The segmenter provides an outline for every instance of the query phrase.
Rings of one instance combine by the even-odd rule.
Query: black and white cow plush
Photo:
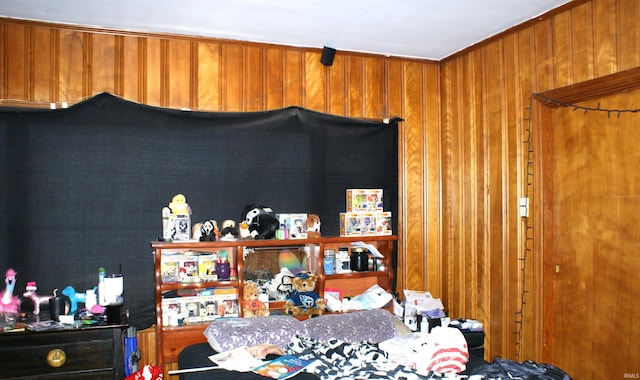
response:
[[[279,221],[275,216],[271,208],[264,206],[257,206],[253,204],[248,204],[244,209],[241,216],[241,221],[246,221],[249,226],[249,230],[253,238],[257,240],[262,239],[272,239],[275,235],[275,233],[279,226]]]

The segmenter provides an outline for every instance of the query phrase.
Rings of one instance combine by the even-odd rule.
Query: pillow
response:
[[[302,322],[307,331],[309,337],[314,338],[317,342],[326,343],[331,339],[337,339],[346,343],[350,343],[366,341],[373,343],[378,343],[398,335],[392,319],[396,318],[389,312],[383,309],[372,309],[370,310],[340,314],[329,314],[314,318],[308,319]]]
[[[240,347],[248,347],[264,343],[277,345],[284,349],[296,334],[303,336],[307,334],[303,324],[295,318],[287,315],[273,315],[271,316],[256,318],[222,318],[212,321],[205,330],[204,334],[210,346],[217,352],[222,352],[234,349]]]

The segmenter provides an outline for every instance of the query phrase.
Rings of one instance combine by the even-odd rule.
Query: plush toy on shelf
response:
[[[17,273],[12,269],[8,269],[5,276],[5,289],[2,293],[0,300],[0,312],[18,314],[20,313],[20,302],[18,297],[13,296],[13,292],[15,287],[16,281],[16,277]]]
[[[247,318],[252,317],[264,317],[269,315],[270,313],[268,309],[264,303],[259,299],[260,293],[258,288],[258,284],[252,281],[245,281],[243,289],[243,300],[242,304],[243,312],[243,316]]]
[[[199,241],[208,241],[206,242],[216,241],[219,233],[218,225],[216,220],[211,219],[203,222],[200,227],[200,232]]]
[[[272,239],[275,235],[276,230],[279,228],[279,222],[273,213],[271,208],[264,206],[256,206],[252,204],[248,204],[244,209],[241,216],[241,220],[248,223],[250,233],[253,238],[257,240],[260,239]]]
[[[251,236],[251,232],[249,229],[249,224],[245,221],[244,220],[240,222],[238,231],[238,235],[240,239],[249,239],[253,236]]]
[[[324,301],[315,290],[317,279],[315,274],[304,272],[297,275],[291,279],[293,288],[292,292],[285,302],[285,313],[297,317],[314,317],[322,315],[326,306]]]
[[[308,214],[306,221],[306,228],[307,236],[310,238],[317,238],[321,237],[321,233],[320,230],[321,224],[319,216],[316,214]]]
[[[169,203],[169,207],[173,215],[191,215],[191,209],[186,201],[186,197],[182,194],[177,194],[171,199],[173,200]]]
[[[221,225],[220,238],[222,240],[230,240],[232,241],[237,239],[239,234],[237,226],[235,220],[224,220]]]

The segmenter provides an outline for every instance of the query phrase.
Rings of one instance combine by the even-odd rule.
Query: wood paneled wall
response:
[[[594,0],[573,2],[556,13],[531,22],[498,37],[484,42],[441,62],[442,80],[441,156],[442,186],[442,229],[439,272],[435,276],[444,283],[439,293],[454,315],[475,316],[484,322],[489,333],[486,343],[490,357],[497,356],[543,359],[543,346],[553,344],[553,337],[545,336],[545,325],[554,321],[543,321],[544,298],[542,293],[543,267],[541,250],[542,230],[539,191],[543,178],[537,178],[533,167],[533,186],[527,186],[527,165],[530,158],[527,151],[528,129],[541,125],[539,106],[530,111],[530,94],[574,84],[640,66],[640,23],[640,2],[633,0]],[[529,220],[518,217],[519,197],[534,196]],[[527,291],[521,319],[519,314],[523,290]],[[516,334],[519,320],[523,322],[520,335]],[[534,140],[533,155],[537,154],[535,144],[545,144]],[[527,254],[526,243],[534,250]],[[533,240],[525,242],[525,235]],[[526,255],[527,261],[518,260]]]
[[[321,50],[172,36],[145,35],[0,19],[0,97],[4,104],[45,105],[64,102],[71,104],[105,90],[134,101],[157,106],[212,111],[248,111],[272,109],[294,105],[338,115],[379,119],[398,115],[406,121],[400,125],[400,180],[399,231],[398,288],[429,290],[435,296],[442,298],[452,317],[476,318],[485,324],[487,356],[541,360],[544,331],[541,256],[533,254],[523,263],[527,223],[533,225],[534,243],[539,246],[540,219],[535,205],[528,221],[518,217],[518,199],[529,192],[526,185],[528,153],[523,143],[530,124],[540,116],[529,112],[531,94],[640,66],[640,2],[633,0],[576,0],[554,13],[546,15],[439,62],[435,62],[338,52],[331,68],[319,64]],[[524,289],[526,301],[519,338],[519,309]]]

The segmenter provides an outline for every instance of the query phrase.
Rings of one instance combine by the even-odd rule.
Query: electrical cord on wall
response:
[[[521,289],[519,309],[516,313],[516,331],[514,332],[516,336],[516,358],[520,360],[522,334],[524,319],[524,309],[526,302],[526,295],[528,292],[526,284],[526,264],[528,256],[534,251],[530,245],[533,244],[533,235],[534,231],[531,220],[527,211],[527,216],[523,216],[523,221],[524,238],[522,254],[519,258],[521,277]],[[526,151],[526,156],[525,185],[522,197],[530,200],[530,191],[533,187],[534,168],[533,155],[533,147],[531,127],[532,123],[532,106],[533,96],[529,100],[529,105],[526,109],[529,114],[524,120],[526,126],[524,130],[525,136],[523,141]],[[530,202],[526,207],[530,209],[531,205]]]

